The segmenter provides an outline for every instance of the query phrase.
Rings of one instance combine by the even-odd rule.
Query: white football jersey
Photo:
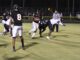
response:
[[[58,19],[62,16],[58,13],[53,13],[53,17],[54,19]]]

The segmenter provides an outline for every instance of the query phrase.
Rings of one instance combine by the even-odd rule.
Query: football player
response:
[[[40,18],[40,14],[38,12],[34,14],[33,17],[32,27],[30,31],[29,30],[29,34],[31,35],[31,38],[35,38],[34,37],[38,29],[39,25]]]
[[[14,25],[12,29],[12,40],[13,38],[12,43],[13,47],[13,51],[16,51],[15,47],[15,43],[17,35],[18,34],[20,38],[22,45],[23,50],[24,48],[24,41],[22,33],[23,32],[22,21],[22,14],[19,10],[18,5],[14,5],[13,10],[11,14],[12,18],[13,18],[14,24],[13,22]]]
[[[9,15],[8,10],[5,10],[5,12],[3,14],[2,24],[4,25],[4,33],[3,31],[4,36],[8,31],[9,33],[9,24],[6,23],[10,22],[8,20]]]

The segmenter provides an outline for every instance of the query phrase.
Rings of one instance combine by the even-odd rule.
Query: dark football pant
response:
[[[54,24],[53,27],[53,32],[56,26],[56,32],[60,31],[59,30],[59,25],[58,24]]]
[[[9,33],[9,26],[5,24],[4,23],[4,27],[7,33],[8,31]]]
[[[53,24],[49,23],[49,27],[50,31],[53,31],[53,33],[56,26],[56,32],[60,31],[59,30],[59,25],[57,24],[51,25]]]

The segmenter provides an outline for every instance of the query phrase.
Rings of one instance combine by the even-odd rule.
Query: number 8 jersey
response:
[[[11,14],[14,21],[14,25],[17,26],[22,26],[22,14],[18,11],[13,11],[12,14]]]

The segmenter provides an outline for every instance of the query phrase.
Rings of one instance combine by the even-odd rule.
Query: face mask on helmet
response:
[[[18,11],[18,5],[16,3],[13,7],[14,12],[15,11]]]

